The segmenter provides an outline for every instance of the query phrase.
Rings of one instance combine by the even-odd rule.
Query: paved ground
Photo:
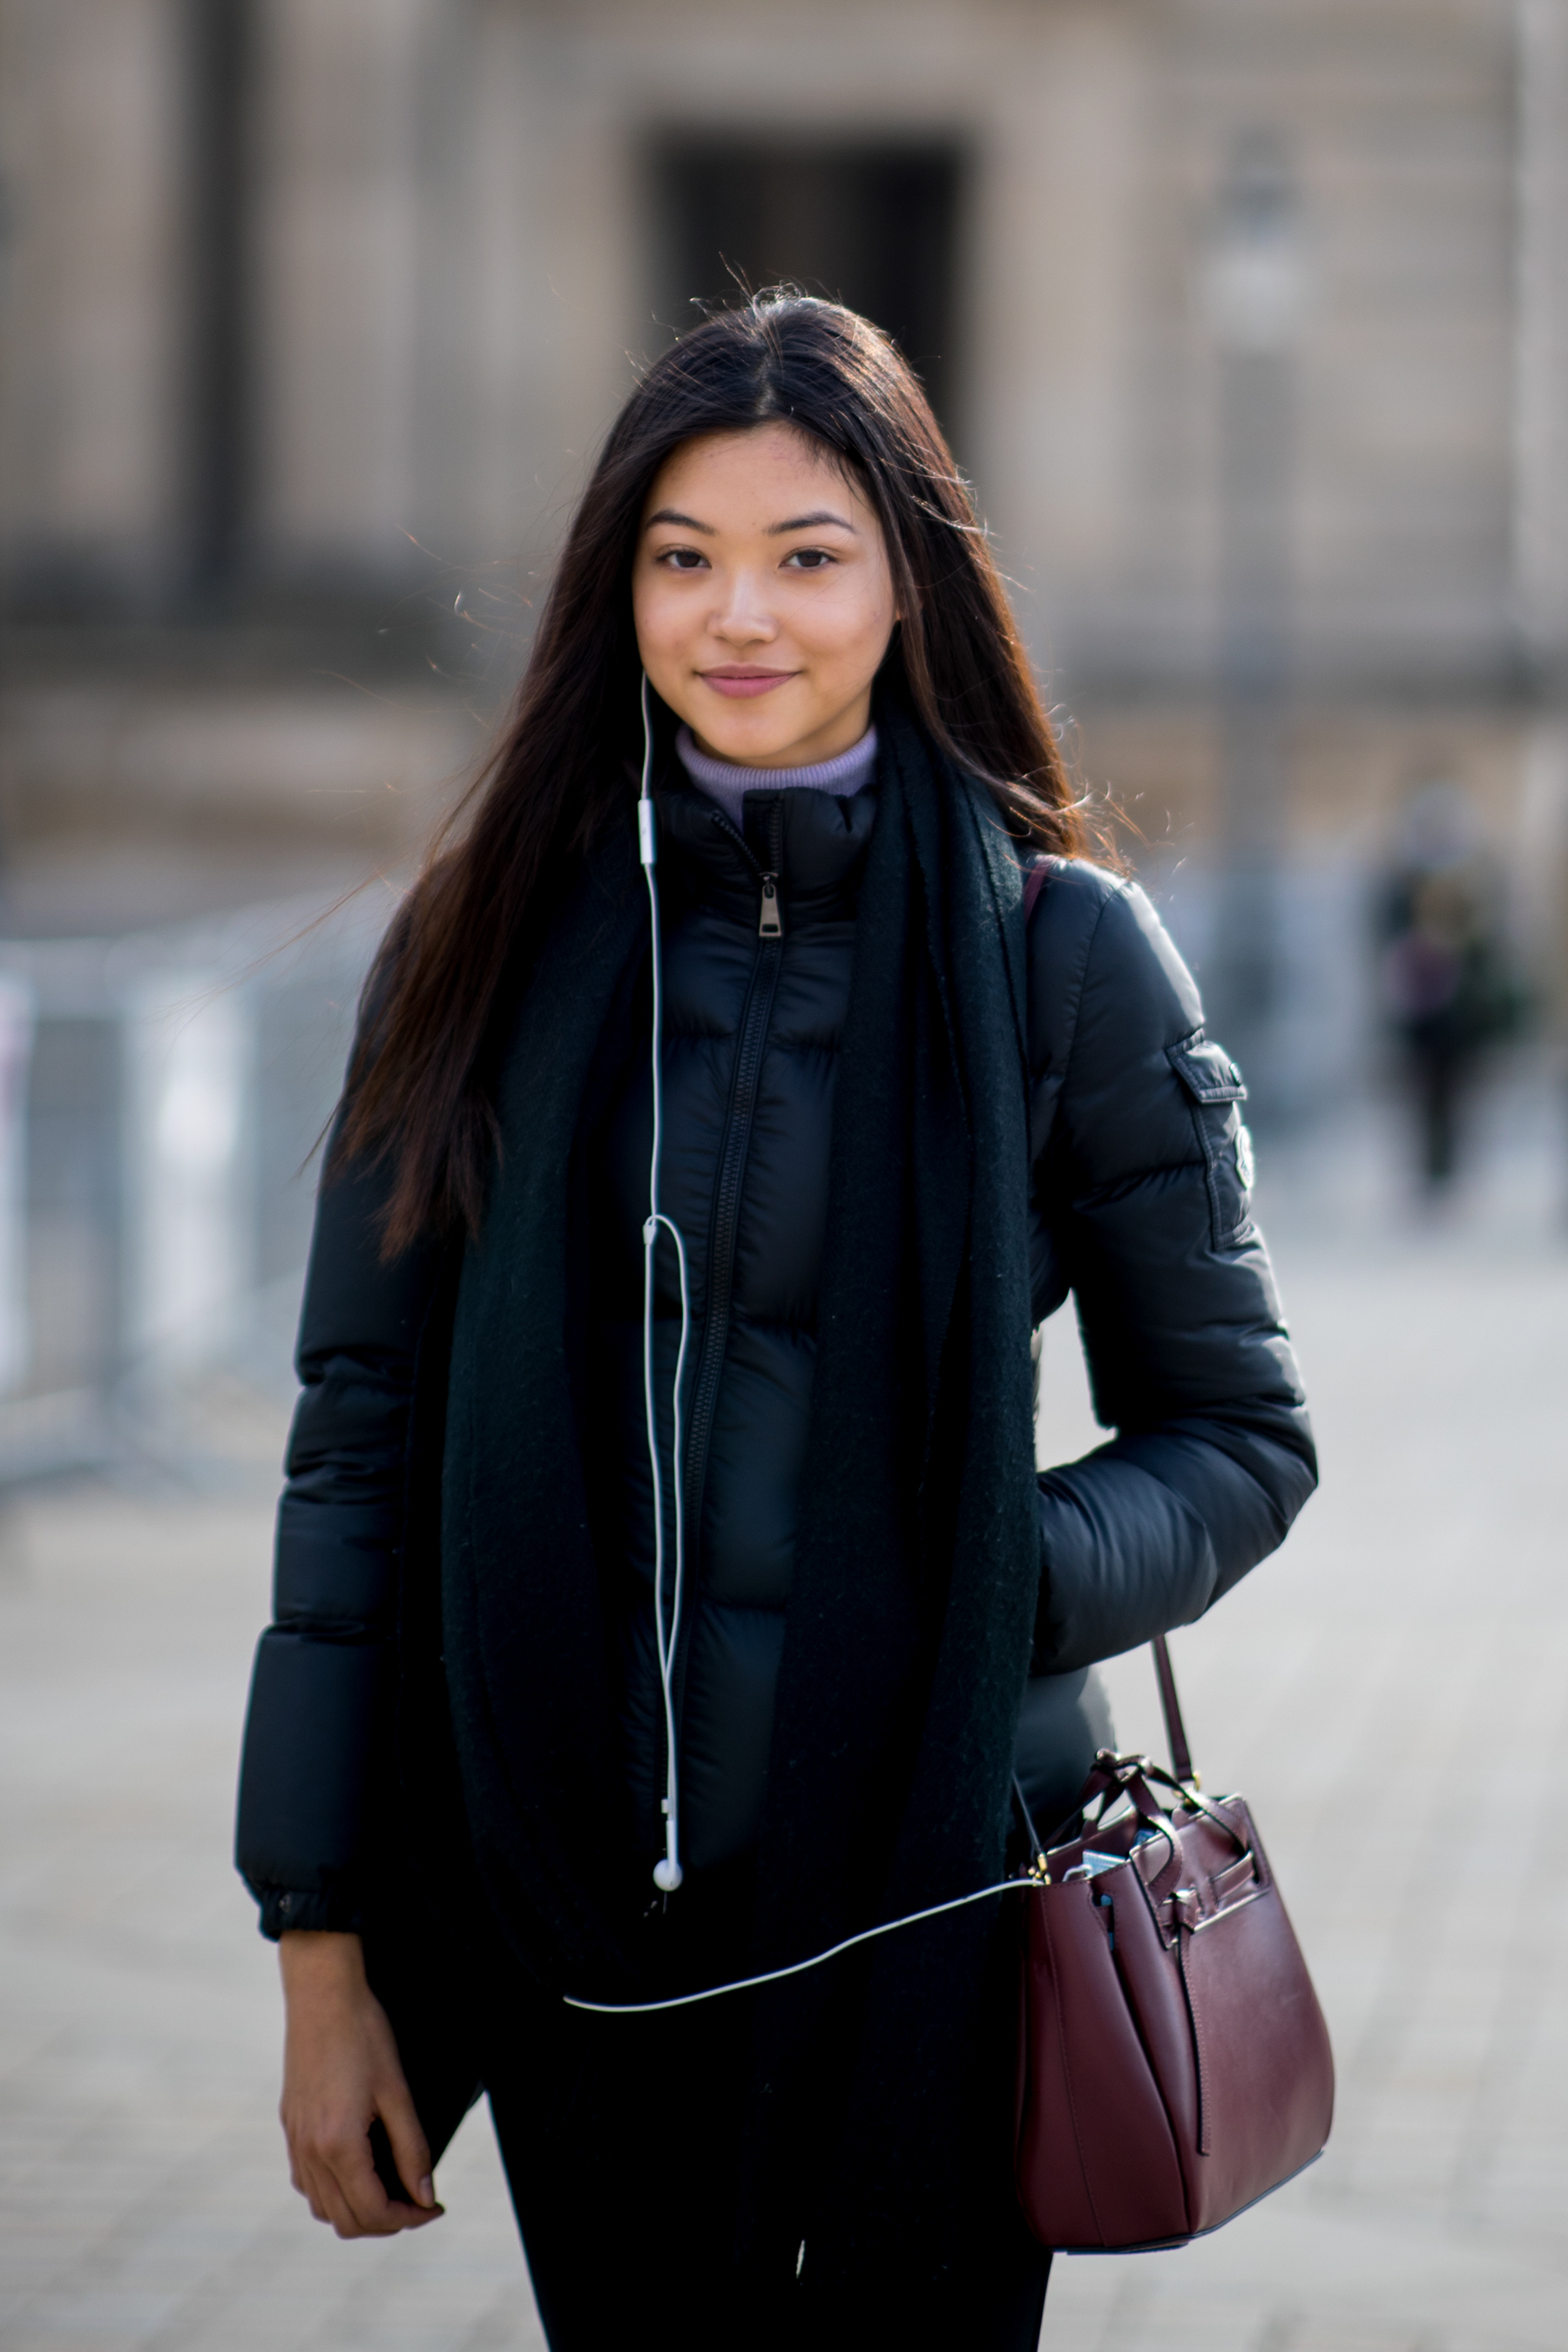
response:
[[[1568,1746],[1567,1444],[1568,1252],[1552,1231],[1547,1161],[1500,1174],[1449,1223],[1412,1232],[1393,1218],[1374,1139],[1348,1176],[1306,1152],[1281,1160],[1276,1189],[1280,1263],[1319,1415],[1327,1485],[1286,1551],[1178,1648],[1195,1739],[1210,1786],[1244,1785],[1253,1798],[1330,2013],[1342,2078],[1331,2150],[1312,2174],[1204,2246],[1177,2254],[1060,2264],[1044,2341],[1058,2352],[1557,2352],[1568,2337],[1568,2019],[1562,1995],[1568,1898],[1552,1830]],[[258,1494],[223,1501],[99,1486],[33,1496],[0,1529],[0,2346],[7,2352],[530,2351],[542,2344],[485,2122],[472,2117],[441,2173],[448,2218],[412,2241],[346,2248],[312,2224],[287,2188],[274,2116],[278,2008],[273,1967],[226,1864],[233,1760],[251,1642],[266,1605],[267,1509]],[[1046,1431],[1058,1457],[1089,1441],[1070,1339],[1049,1350]],[[1137,1658],[1114,1669],[1123,1737],[1158,1744],[1148,1670]]]

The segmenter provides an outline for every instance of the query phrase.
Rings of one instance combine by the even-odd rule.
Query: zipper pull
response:
[[[762,898],[758,929],[759,936],[764,939],[782,939],[783,929],[777,890],[777,876],[772,872],[761,877]]]

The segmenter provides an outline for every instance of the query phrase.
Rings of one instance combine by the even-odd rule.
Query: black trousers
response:
[[[749,2069],[751,2019],[744,1993],[648,2016],[608,2017],[576,2011],[540,1991],[502,1949],[493,1928],[482,1924],[462,1937],[459,1969],[450,1937],[421,1963],[405,1938],[367,1937],[373,1983],[388,2007],[422,2121],[435,2144],[445,2145],[474,2094],[476,2074],[487,2091],[542,2323],[552,2352],[615,2352],[644,2339],[676,2341],[691,2352],[864,2352],[883,2342],[907,2352],[1037,2352],[1051,2257],[1031,2239],[1002,2175],[998,2198],[940,2281],[826,2276],[813,2263],[807,2184],[800,2210],[769,2215],[765,2242],[739,2258],[738,2165]],[[718,1877],[651,1911],[647,1930],[674,1970],[716,1980],[740,1972],[750,1887]],[[443,2029],[457,2004],[469,2031],[456,2040]]]

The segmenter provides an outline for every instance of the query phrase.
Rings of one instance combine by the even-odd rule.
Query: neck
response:
[[[682,726],[677,736],[677,753],[689,777],[698,788],[719,803],[738,827],[743,824],[742,800],[748,792],[773,792],[795,789],[821,791],[841,799],[852,797],[871,780],[877,758],[877,730],[870,726],[858,742],[831,760],[791,767],[760,769],[720,760],[699,750],[689,728]]]

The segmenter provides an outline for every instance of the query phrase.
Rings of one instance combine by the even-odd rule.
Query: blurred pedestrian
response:
[[[1513,1027],[1518,1016],[1517,991],[1511,983],[1500,878],[1467,796],[1453,783],[1433,782],[1414,793],[1405,810],[1396,856],[1380,898],[1384,1003],[1399,1037],[1418,1121],[1420,1173],[1428,1193],[1440,1193],[1453,1182],[1459,1165],[1462,1105],[1488,1046]]]
[[[1016,1919],[992,1895],[786,1977],[695,1999],[994,1884],[1004,1868],[1013,1773],[1045,1823],[1067,1813],[1110,1724],[1092,1664],[1200,1614],[1280,1539],[1315,1477],[1300,1390],[1247,1192],[1239,1082],[1146,898],[1097,866],[974,513],[916,380],[882,334],[837,306],[780,295],[708,320],[649,369],[614,428],[572,526],[512,719],[464,820],[444,835],[391,929],[370,982],[322,1188],[299,1347],[303,1387],[279,1526],[276,1622],[260,1642],[242,1775],[238,1859],[281,1950],[288,2012],[283,2114],[296,2186],[345,2237],[433,2220],[433,2161],[481,2085],[489,2095],[548,2342],[560,2352],[656,2339],[702,2347],[893,2344],[1017,2352],[1037,2341],[1050,2256],[1027,2235],[1011,2183]],[[1111,1444],[1036,1479],[1030,1334],[1073,1287]]]

